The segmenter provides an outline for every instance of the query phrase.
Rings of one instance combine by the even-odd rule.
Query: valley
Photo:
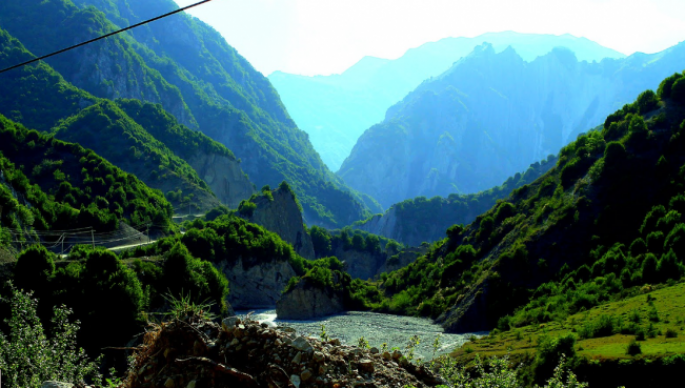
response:
[[[618,51],[588,39],[567,34],[491,32],[427,41],[388,60],[366,55],[339,74],[309,76],[277,71],[265,76],[262,58],[246,58],[245,34],[227,35],[225,27],[181,11],[155,19],[183,5],[173,0],[32,0],[0,3],[0,369],[5,387],[59,388],[342,387],[491,387],[516,388],[665,386],[681,376],[685,350],[685,42],[647,53]],[[286,24],[272,23],[284,37],[305,44]],[[273,12],[267,17],[303,23],[308,19]],[[59,54],[15,68],[11,66],[66,48]],[[243,6],[217,2],[196,3],[197,8]],[[269,55],[295,55],[293,45]],[[73,48],[67,47],[107,34],[112,36]],[[343,63],[342,56],[317,59]]]

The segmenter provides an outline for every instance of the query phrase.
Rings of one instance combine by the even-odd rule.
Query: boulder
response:
[[[337,314],[345,311],[343,300],[342,292],[334,289],[330,286],[321,286],[311,283],[308,278],[304,278],[296,285],[282,295],[280,300],[276,303],[276,310],[278,319],[305,320],[325,316]]]

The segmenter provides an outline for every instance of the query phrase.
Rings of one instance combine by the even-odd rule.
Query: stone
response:
[[[395,360],[397,360],[401,358],[402,357],[402,353],[398,350],[395,350],[392,355],[392,358]]]
[[[186,386],[186,388],[196,388],[197,381],[195,380],[193,380],[189,382]]]
[[[240,342],[238,338],[234,338],[230,343],[229,345],[231,346],[235,346],[239,344],[240,344]]]
[[[229,317],[224,319],[222,322],[222,328],[226,331],[230,330],[228,329],[233,329],[240,320],[238,317],[232,316],[234,317]]]
[[[341,344],[340,340],[336,338],[336,339],[331,340],[329,343],[332,345],[336,346],[340,346]]]
[[[384,353],[383,351],[382,358],[385,360],[390,361],[392,359],[392,355],[387,351],[385,351]]]
[[[312,358],[314,362],[320,363],[324,361],[325,359],[325,357],[323,353],[318,351],[315,351],[313,354]]]
[[[297,337],[292,343],[292,346],[301,351],[309,351],[313,350],[312,346],[309,343],[304,337],[300,336],[301,337]]]
[[[376,354],[380,352],[380,350],[376,347],[372,347],[370,350],[370,351],[372,354]]]
[[[300,384],[301,384],[301,380],[299,376],[295,375],[291,375],[290,379],[291,383],[296,387],[294,388],[299,388]]]
[[[167,378],[164,385],[167,388],[173,388],[175,387],[175,383],[173,379],[171,378]]]
[[[359,362],[358,366],[360,371],[367,373],[373,373],[374,371],[374,365],[372,360],[367,359],[363,359]]]
[[[74,384],[60,382],[54,381],[45,381],[41,386],[41,388],[72,388]]]
[[[302,352],[298,352],[292,360],[292,363],[298,365],[301,363],[302,359]]]
[[[313,374],[309,369],[305,369],[300,375],[302,381],[308,381],[313,375]]]

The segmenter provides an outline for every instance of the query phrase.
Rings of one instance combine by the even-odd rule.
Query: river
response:
[[[339,338],[344,345],[357,345],[360,337],[364,336],[371,347],[376,347],[380,349],[383,343],[387,343],[388,350],[397,346],[405,355],[412,336],[417,335],[421,341],[414,351],[415,356],[427,360],[432,358],[434,354],[434,344],[436,337],[440,337],[440,346],[435,354],[440,355],[449,353],[464,343],[473,334],[456,334],[444,333],[442,327],[425,318],[411,317],[369,312],[361,312],[351,311],[343,314],[325,317],[314,320],[301,321],[277,319],[276,310],[255,310],[250,318],[274,326],[286,326],[294,328],[300,335],[311,336],[319,338],[321,331],[321,324],[325,325],[326,334],[331,338]],[[247,314],[248,311],[236,311],[239,316]],[[488,333],[472,333],[479,337]]]

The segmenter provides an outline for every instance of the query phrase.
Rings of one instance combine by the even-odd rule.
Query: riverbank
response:
[[[255,310],[251,318],[260,322],[275,326],[283,326],[292,327],[301,335],[319,338],[321,331],[321,325],[325,325],[326,334],[331,338],[338,338],[345,345],[357,345],[360,337],[364,337],[371,347],[376,347],[380,349],[383,343],[387,343],[388,348],[397,347],[404,352],[412,336],[417,335],[421,341],[414,351],[415,356],[427,360],[434,356],[434,344],[436,337],[440,337],[440,345],[435,355],[448,354],[458,348],[473,335],[479,336],[488,335],[483,332],[477,333],[457,334],[445,333],[442,327],[425,318],[402,316],[369,312],[350,311],[343,314],[325,317],[319,319],[303,321],[277,319],[276,310]],[[246,315],[249,311],[236,311],[236,315]]]

